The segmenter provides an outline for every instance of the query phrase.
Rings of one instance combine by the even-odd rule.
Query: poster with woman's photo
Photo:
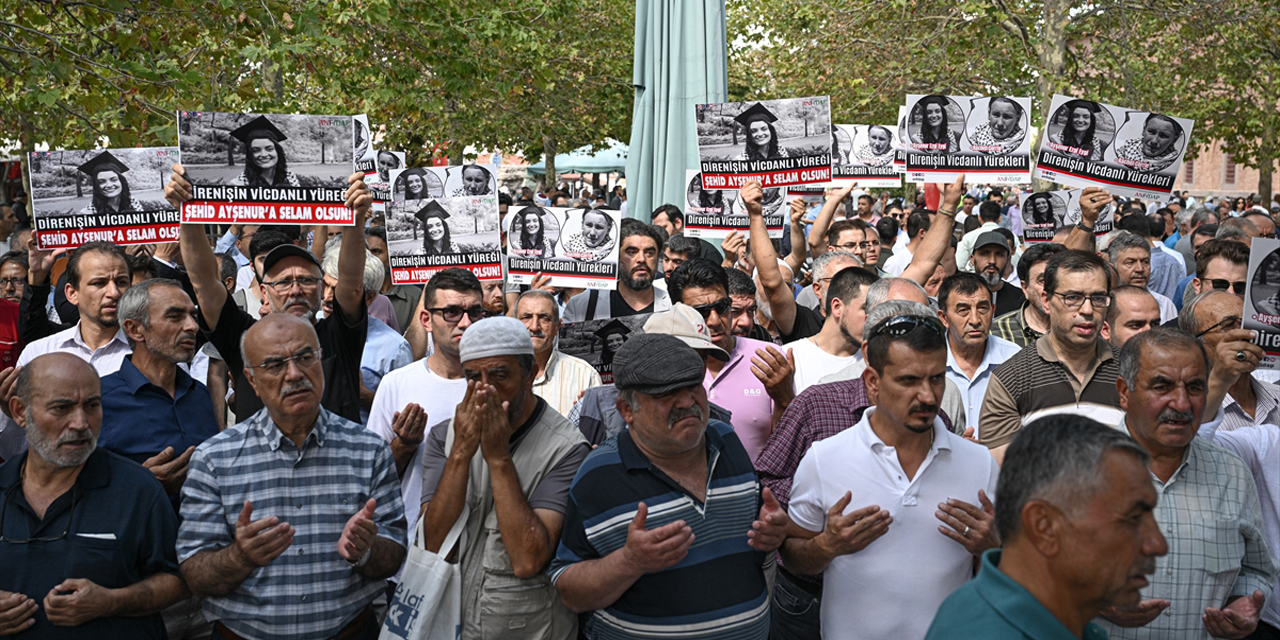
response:
[[[1067,226],[1072,226],[1080,222],[1082,218],[1080,203],[1081,189],[1046,192],[1024,193],[1019,195],[1019,207],[1023,220],[1023,234],[1026,242],[1039,242],[1052,241],[1058,229]],[[1104,208],[1095,224],[1095,236],[1103,236],[1113,229],[1115,205],[1111,204]]]
[[[557,345],[557,349],[563,353],[583,359],[593,366],[600,375],[604,384],[611,384],[613,380],[612,364],[614,356],[627,340],[644,333],[643,326],[652,314],[645,314],[564,324],[561,328]]]
[[[154,147],[101,150],[34,152],[29,155],[32,211],[34,215],[35,240],[41,249],[74,248],[93,240],[104,240],[123,245],[177,241],[179,214],[164,198],[163,188],[178,157],[177,147]]]
[[[376,171],[376,152],[373,146],[372,134],[366,113],[353,116],[353,134],[354,138],[353,157],[357,172],[363,172],[367,175]]]
[[[1250,257],[1247,275],[1242,328],[1257,331],[1257,339],[1253,342],[1263,348],[1267,355],[1259,363],[1259,369],[1280,369],[1280,239],[1254,238],[1251,246]]]
[[[686,173],[685,235],[692,238],[722,239],[734,231],[749,237],[749,216],[737,190],[710,190],[702,188],[702,174],[689,169]],[[778,238],[782,237],[787,212],[784,206],[788,188],[765,188],[762,204],[765,221],[770,237]]]
[[[896,171],[901,174],[906,174],[906,159],[908,150],[905,143],[899,135],[894,136],[896,150],[893,163]],[[908,111],[905,105],[898,107],[897,126],[896,132],[900,132],[906,129],[906,124],[908,116]]]
[[[507,267],[509,280],[515,284],[530,284],[538,274],[550,277],[550,286],[607,290],[615,289],[618,272],[619,238],[622,212],[608,209],[564,208],[546,208],[535,205],[510,207],[506,217],[508,246]]]
[[[354,167],[354,130],[352,116],[276,115],[183,111],[178,114],[179,155],[192,189],[192,199],[182,204],[182,222],[229,224],[354,225],[354,211],[345,207],[345,195]]]
[[[1171,192],[1191,137],[1194,121],[1055,94],[1048,111],[1049,116],[1038,154],[1034,177],[1074,187],[1101,186],[1114,194],[1164,201]]]
[[[859,186],[871,188],[895,188],[901,186],[901,175],[894,165],[898,144],[894,126],[879,125],[834,125],[832,154],[833,160],[833,186],[843,186],[856,181]]]
[[[906,170],[913,178],[934,183],[952,182],[959,174],[965,174],[973,181],[991,184],[1018,184],[1030,182],[1030,124],[1031,98],[1001,96],[983,97],[934,95],[909,95],[906,107],[907,116],[899,133],[908,149]]]
[[[766,189],[805,184],[826,183],[831,180],[831,122],[829,97],[822,96],[749,102],[701,104],[695,107],[703,189],[739,189],[749,181],[758,180]]]
[[[427,282],[436,271],[447,268],[469,268],[480,280],[497,280],[503,277],[497,197],[493,194],[473,196],[445,196],[443,177],[457,167],[433,167],[394,170],[390,175],[391,195],[386,214],[386,224],[393,284],[418,284]],[[435,188],[427,188],[428,176]]]
[[[405,165],[406,153],[387,150],[375,150],[374,155],[374,160],[371,171],[365,171],[365,183],[370,190],[374,200],[372,208],[373,212],[385,212],[386,204],[390,201],[391,179],[392,172],[400,171]]]

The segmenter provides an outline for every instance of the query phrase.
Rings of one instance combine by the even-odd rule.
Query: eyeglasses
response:
[[[1217,323],[1195,335],[1197,339],[1215,331],[1240,328],[1242,319],[1238,316],[1228,316]]]
[[[1064,293],[1053,292],[1051,295],[1059,296],[1067,307],[1073,309],[1082,307],[1085,300],[1089,301],[1093,308],[1105,308],[1109,306],[1111,300],[1110,295],[1104,294],[1100,294],[1086,295],[1078,293]]]
[[[20,539],[5,538],[3,534],[3,526],[7,513],[8,506],[12,501],[13,493],[22,486],[21,479],[5,492],[3,507],[0,507],[0,542],[5,542],[13,544],[26,544],[34,542],[55,542],[66,538],[69,534],[72,519],[79,496],[79,492],[74,486],[72,490],[71,505],[68,515],[67,525],[63,532],[57,536]]]
[[[0,278],[0,287],[5,287],[9,286],[18,287],[24,286],[27,281],[26,278]]]
[[[935,317],[908,315],[898,315],[890,318],[880,323],[873,328],[870,334],[870,339],[883,335],[887,335],[891,337],[901,337],[922,326],[934,331],[938,336],[943,336],[945,331],[940,321]]]
[[[465,313],[471,322],[476,322],[485,316],[485,309],[480,305],[476,305],[469,308],[465,308],[455,305],[451,305],[443,308],[427,308],[428,311],[434,313],[440,313],[443,319],[449,323],[458,323]]]
[[[250,365],[250,369],[261,369],[264,374],[275,376],[282,374],[290,361],[295,362],[299,368],[307,368],[313,365],[322,358],[322,350],[318,348],[306,348],[289,357],[269,359],[258,365]]]
[[[1236,295],[1244,295],[1247,285],[1246,281],[1231,281],[1224,279],[1210,279],[1208,281],[1214,290],[1225,291],[1231,289]]]
[[[277,294],[282,294],[292,289],[296,285],[300,287],[304,290],[314,289],[321,282],[321,278],[311,277],[304,277],[300,278],[265,282],[262,283],[271,287]]]
[[[721,317],[725,316],[731,308],[732,302],[731,298],[726,297],[716,301],[716,302],[703,305],[694,306],[693,309],[699,312],[704,320],[709,317],[712,311],[716,312]]]

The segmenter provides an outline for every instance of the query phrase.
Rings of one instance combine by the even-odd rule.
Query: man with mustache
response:
[[[544,639],[569,640],[577,635],[577,619],[560,600],[545,571],[553,557],[568,508],[570,484],[591,447],[580,432],[532,391],[535,369],[535,351],[528,329],[515,318],[501,316],[484,319],[470,326],[460,340],[460,356],[467,380],[467,392],[452,418],[431,428],[426,440],[422,502],[423,543],[428,550],[447,555],[451,550],[440,548],[452,526],[461,518],[466,542],[457,559],[462,577],[462,640]],[[520,592],[519,606],[512,606],[512,592]]]
[[[355,211],[355,223],[343,235],[339,252],[339,275],[333,298],[334,312],[317,321],[321,305],[323,275],[320,262],[311,252],[292,244],[277,245],[263,257],[259,289],[272,314],[284,313],[302,318],[315,325],[323,355],[321,362],[326,381],[322,401],[326,408],[353,422],[360,422],[360,367],[365,341],[368,314],[362,285],[367,251],[362,229],[373,199],[363,180],[363,172],[348,177],[349,186],[345,194],[345,205]],[[236,416],[243,421],[264,407],[248,378],[240,350],[240,339],[257,320],[237,306],[220,281],[215,257],[200,224],[183,224],[179,234],[181,253],[196,295],[202,326],[208,339],[223,356],[234,379]],[[191,197],[191,188],[182,166],[176,163],[165,191],[166,199],[176,208]]]
[[[1099,336],[1110,300],[1107,266],[1095,253],[1067,249],[1054,254],[1045,266],[1043,287],[1039,303],[1048,311],[1049,329],[1045,335],[1030,343],[1014,356],[996,368],[990,380],[977,427],[979,442],[989,447],[999,462],[1018,429],[1044,415],[1067,412],[1083,414],[1107,425],[1119,425],[1122,416],[1114,381],[1119,374],[1113,348]]]
[[[1159,495],[1154,490],[1147,467],[1150,457],[1130,438],[1116,430],[1080,416],[1064,414],[1042,418],[1021,431],[1011,444],[996,491],[996,525],[1004,547],[986,552],[976,578],[953,592],[937,611],[926,639],[979,638],[986,640],[1075,639],[1099,640],[1107,635],[1092,621],[1105,606],[1132,606],[1141,599],[1139,590],[1148,583],[1145,576],[1156,571],[1156,559],[1169,549],[1153,514]]]
[[[1111,607],[1102,612],[1103,625],[1111,638],[1130,639],[1165,638],[1243,638],[1255,631],[1265,599],[1270,595],[1278,571],[1265,538],[1258,493],[1251,473],[1239,457],[1197,436],[1209,391],[1209,358],[1202,345],[1190,335],[1175,329],[1158,328],[1133,337],[1119,353],[1119,379],[1116,384],[1124,414],[1123,428],[1151,455],[1150,473],[1162,501],[1155,520],[1168,541],[1168,555],[1158,560],[1148,589],[1136,605]]]
[[[749,457],[731,426],[708,417],[704,359],[691,345],[671,335],[647,332],[628,341],[614,359],[615,383],[619,392],[616,404],[628,427],[592,452],[572,485],[564,529],[550,573],[563,603],[576,612],[591,612],[593,630],[598,637],[629,638],[722,636],[731,624],[733,638],[763,640],[769,636],[769,597],[765,573],[789,523],[785,511],[755,477]]]
[[[805,575],[823,574],[822,638],[923,638],[930,616],[950,593],[973,577],[976,557],[999,545],[990,495],[995,491],[999,468],[982,447],[950,432],[938,416],[946,378],[947,347],[944,327],[928,307],[914,302],[890,301],[877,306],[868,317],[866,388],[877,401],[855,426],[812,445],[795,472],[788,509],[793,522],[780,554],[789,572]]]
[[[655,229],[636,220],[628,218],[622,220],[620,227],[620,244],[618,268],[618,283],[617,289],[603,293],[595,289],[572,296],[565,308],[564,321],[570,323],[665,311],[671,307],[671,299],[665,290],[653,288],[653,281],[657,273],[658,258],[663,248],[663,241]]]
[[[173,552],[178,518],[152,474],[117,455],[96,447],[102,415],[100,384],[97,372],[80,358],[61,352],[36,357],[19,373],[9,408],[26,434],[29,449],[0,467],[0,489],[4,501],[0,522],[0,636],[102,639],[106,637],[164,639],[166,635],[159,611],[187,595]]]
[[[1263,429],[1265,425],[1280,425],[1280,388],[1253,375],[1265,354],[1260,347],[1251,345],[1232,352],[1232,360],[1227,367],[1220,369],[1215,363],[1214,374],[1230,369],[1237,373],[1221,394],[1222,417],[1217,430],[1225,432],[1256,426]],[[1195,298],[1185,307],[1179,318],[1179,328],[1196,336],[1210,353],[1216,353],[1224,342],[1234,346],[1250,342],[1250,331],[1240,329],[1244,306],[1241,298],[1225,290],[1209,290]],[[1213,405],[1209,411],[1214,412],[1219,405]]]
[[[551,408],[566,417],[585,390],[602,385],[601,377],[594,367],[582,359],[566,354],[555,348],[561,325],[559,307],[554,293],[540,289],[531,289],[520,295],[515,306],[515,316],[528,330],[533,344],[537,370],[532,389],[535,394],[547,402]]]
[[[979,414],[993,370],[1021,350],[1016,344],[989,334],[994,312],[992,295],[983,278],[971,273],[959,272],[943,280],[938,293],[939,316],[947,330],[947,379],[955,384],[963,397],[966,411],[966,426],[972,426],[976,430],[979,425]]]
[[[1010,255],[1009,245],[1004,235],[995,230],[980,235],[975,242],[973,251],[970,258],[974,272],[978,274],[986,284],[992,295],[995,315],[1000,316],[1019,309],[1026,300],[1024,293],[1017,287],[1003,279],[1003,274],[1009,263]]]

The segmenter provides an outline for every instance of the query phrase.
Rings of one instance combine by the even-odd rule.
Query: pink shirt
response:
[[[757,350],[776,345],[737,336],[735,348],[730,354],[730,360],[725,363],[718,376],[712,376],[709,369],[705,375],[704,384],[708,393],[708,400],[732,412],[731,423],[753,463],[770,436],[772,425],[773,402],[762,383],[752,371],[751,359]]]

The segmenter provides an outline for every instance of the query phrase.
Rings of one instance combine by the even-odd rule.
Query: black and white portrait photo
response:
[[[687,181],[686,196],[686,213],[711,214],[723,215],[729,213],[737,196],[738,192],[733,190],[708,190],[702,188],[702,179],[700,173],[695,170],[690,170],[686,172]]]
[[[43,248],[72,248],[90,240],[102,239],[122,244],[134,244],[176,240],[177,211],[164,199],[163,186],[178,155],[175,147],[72,151],[34,152],[30,156],[31,199],[38,244]],[[155,225],[165,225],[162,233]]]
[[[616,263],[618,258],[618,235],[620,223],[620,212],[606,209],[569,209],[566,217],[563,239],[555,257],[559,258],[594,263]]]
[[[377,182],[380,184],[389,185],[391,180],[391,172],[397,170],[404,168],[406,154],[403,152],[399,152],[388,150],[376,150]]]
[[[1102,161],[1104,151],[1111,143],[1115,136],[1116,124],[1110,112],[1097,102],[1074,99],[1066,102],[1052,112],[1048,125],[1049,149],[1055,152],[1093,162]]]
[[[750,180],[759,180],[765,188],[827,182],[830,177],[832,138],[829,97],[815,97],[696,105],[695,112],[703,187],[707,189],[738,189]]]
[[[960,138],[964,130],[964,113],[959,104],[949,97],[940,95],[927,95],[908,105],[909,111],[905,138],[910,141],[909,147],[915,151],[935,154],[956,153],[960,152]]]
[[[420,203],[428,199],[442,197],[445,192],[442,170],[438,171],[433,168],[414,168],[391,172],[392,199],[407,206],[412,207],[415,202]]]
[[[613,382],[612,365],[615,353],[630,339],[644,333],[643,327],[652,314],[645,313],[623,317],[564,324],[561,328],[557,345],[559,351],[582,359],[592,365],[601,376],[604,383],[608,384]]]
[[[1244,328],[1256,328],[1260,325],[1272,330],[1280,327],[1280,248],[1276,248],[1275,244],[1280,241],[1263,239],[1254,239],[1258,246],[1254,248],[1262,258],[1257,261],[1251,259],[1250,270],[1248,277],[1248,299],[1254,308],[1255,314],[1246,314],[1255,326],[1251,327],[1247,321]],[[1258,315],[1269,316],[1264,318]]]
[[[508,243],[508,254],[525,258],[535,258],[550,259],[556,257],[556,249],[561,238],[562,223],[558,215],[551,210],[534,205],[510,208],[506,219],[508,223],[507,235]]]
[[[1012,154],[1026,145],[1029,154],[1029,142],[1027,135],[1029,128],[1029,109],[1025,108],[1020,99],[1008,97],[974,98],[966,126],[969,151],[982,154]]]
[[[496,195],[497,191],[496,175],[493,167],[474,164],[448,167],[445,185],[445,189],[448,194],[455,197]]]
[[[397,212],[394,216],[396,224],[394,233],[388,218],[389,248],[392,254],[435,256],[497,250],[500,242],[498,231],[496,205],[487,199],[469,198],[440,198],[427,201],[414,211]]]
[[[838,158],[838,162],[833,162],[833,185],[842,186],[854,180],[864,187],[894,188],[900,185],[900,175],[894,163],[899,152],[896,132],[896,127],[880,125],[861,125],[839,124],[833,126],[833,158]]]
[[[372,138],[366,113],[352,116],[353,120],[354,152],[353,155],[354,162],[358,164],[364,161],[376,160],[372,142]]]
[[[1186,144],[1186,136],[1182,126],[1173,118],[1166,115],[1131,111],[1115,136],[1119,142],[1114,148],[1114,161],[1118,164],[1139,171],[1151,173],[1162,173],[1172,168],[1175,172],[1180,165]]]

